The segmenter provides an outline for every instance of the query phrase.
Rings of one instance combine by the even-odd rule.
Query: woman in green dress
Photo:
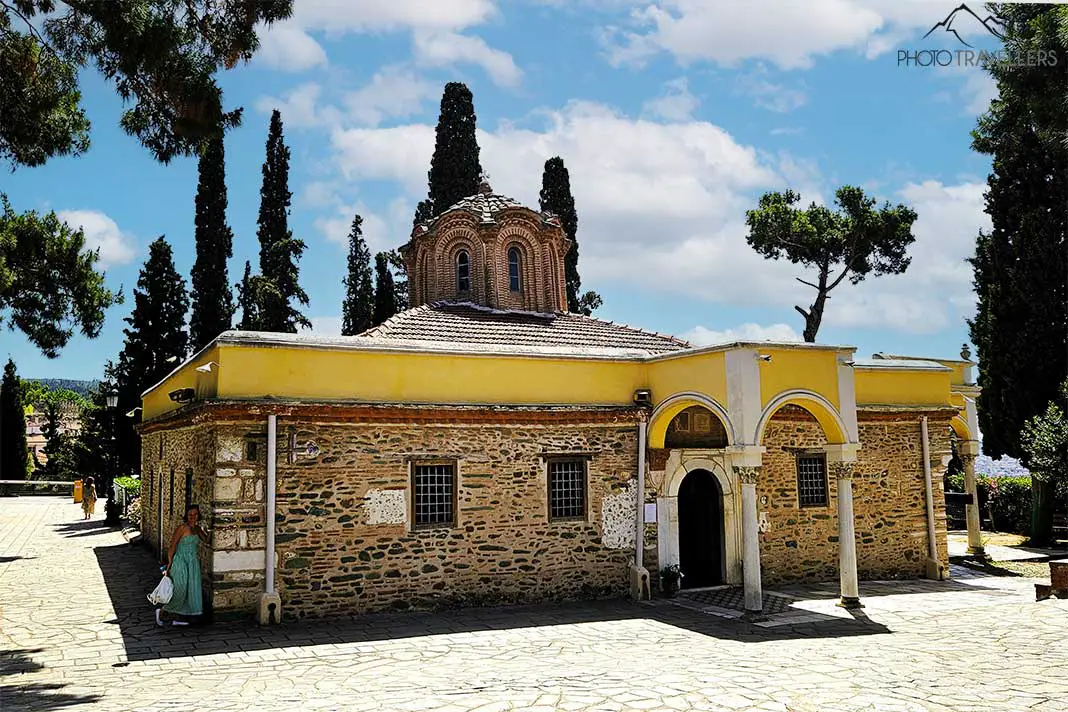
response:
[[[197,504],[187,506],[183,523],[177,527],[172,537],[168,552],[168,564],[166,575],[170,576],[173,586],[173,595],[169,602],[163,607],[164,611],[181,617],[200,616],[203,612],[201,574],[197,552],[197,544],[202,539],[207,540],[207,535],[199,525],[200,510]],[[172,625],[187,625],[188,621],[175,618]],[[163,625],[158,608],[156,614],[157,625]]]

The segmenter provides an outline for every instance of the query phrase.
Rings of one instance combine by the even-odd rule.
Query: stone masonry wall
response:
[[[562,424],[489,427],[473,425],[353,425],[295,424],[287,419],[283,427],[296,430],[297,462],[279,459],[277,537],[279,584],[285,617],[315,616],[395,608],[447,606],[625,594],[628,588],[628,563],[632,558],[637,437],[634,426]],[[452,527],[413,530],[410,526],[409,461],[455,459],[458,471],[457,523]],[[571,453],[588,455],[588,515],[585,521],[547,522],[547,482],[541,456]]]
[[[855,464],[853,484],[855,534],[857,538],[858,574],[861,579],[915,578],[924,576],[927,553],[926,501],[919,416],[870,417],[859,415],[861,449]],[[838,576],[837,480],[828,472],[829,501],[826,507],[799,507],[797,497],[795,454],[799,448],[821,448],[826,442],[817,420],[805,412],[792,410],[773,418],[766,431],[763,467],[757,486],[758,510],[768,512],[769,530],[761,536],[762,575],[765,583],[835,580]],[[949,452],[949,421],[930,420],[929,426],[936,522],[936,539],[942,562],[948,561],[940,457]],[[768,496],[768,504],[759,504],[761,496]]]

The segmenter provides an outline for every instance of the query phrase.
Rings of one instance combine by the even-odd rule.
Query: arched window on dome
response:
[[[458,252],[456,259],[456,283],[458,292],[470,292],[470,260],[468,252],[465,249]]]
[[[522,291],[521,270],[521,259],[519,247],[511,247],[508,252],[509,286],[510,291],[517,292]]]

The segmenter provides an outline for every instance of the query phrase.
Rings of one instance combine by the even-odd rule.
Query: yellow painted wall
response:
[[[219,371],[214,365],[212,372],[206,374],[198,372],[194,369],[210,362],[220,363],[220,347],[214,346],[167,378],[162,384],[146,393],[142,399],[142,419],[147,420],[177,409],[180,405],[170,400],[168,393],[181,388],[196,388],[198,398],[211,398],[216,396]]]
[[[952,370],[923,370],[873,369],[855,368],[855,382],[856,400],[859,405],[867,404],[898,405],[951,405],[950,381]]]
[[[654,361],[648,364],[648,386],[652,391],[654,405],[658,405],[673,395],[682,392],[698,392],[710,397],[726,409],[727,403],[725,357],[724,352],[707,352],[681,358]]]
[[[837,352],[833,350],[820,350],[777,348],[769,347],[760,349],[760,354],[769,354],[772,358],[770,362],[760,362],[761,392],[761,406],[765,406],[777,395],[790,389],[802,389],[811,390],[821,394],[837,408],[839,407],[837,361]]]
[[[631,404],[634,389],[644,386],[641,379],[642,363],[568,360],[355,351],[223,346],[218,395],[222,398],[251,398],[273,395],[287,398],[364,400],[369,401],[482,404],[493,403],[572,404]]]

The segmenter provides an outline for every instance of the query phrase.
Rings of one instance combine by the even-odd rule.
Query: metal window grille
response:
[[[826,463],[824,455],[816,456],[798,456],[797,461],[797,469],[799,502],[801,506],[825,506],[828,502],[828,497],[826,473]]]
[[[586,513],[586,491],[585,462],[581,460],[561,460],[549,462],[550,520],[584,518]]]
[[[470,291],[470,259],[467,251],[461,251],[457,256],[457,290],[463,292]]]
[[[452,525],[454,521],[455,472],[452,464],[438,464],[434,465],[414,465],[414,521],[416,526]]]
[[[509,251],[508,255],[509,261],[509,283],[510,291],[521,291],[520,264],[520,254],[518,248],[513,247]]]

